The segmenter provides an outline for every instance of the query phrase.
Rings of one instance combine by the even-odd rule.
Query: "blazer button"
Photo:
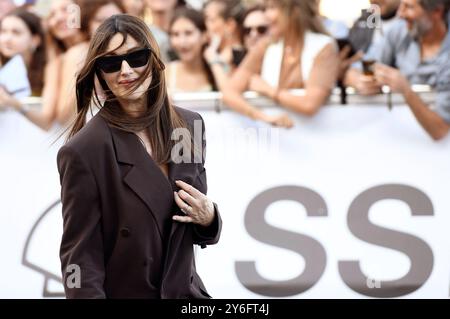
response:
[[[122,228],[120,231],[121,236],[124,237],[129,237],[130,235],[130,230],[127,228]]]

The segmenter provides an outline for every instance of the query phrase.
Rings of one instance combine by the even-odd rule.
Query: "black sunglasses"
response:
[[[120,55],[107,56],[99,57],[96,61],[96,66],[101,70],[106,73],[112,73],[120,71],[122,63],[125,59],[131,68],[136,68],[145,66],[149,62],[150,54],[153,53],[151,49],[147,48],[143,48],[126,54]]]
[[[259,35],[265,35],[268,30],[268,26],[262,25],[261,26],[251,27],[244,27],[244,33],[245,35],[249,35],[253,29],[257,29],[256,30]]]

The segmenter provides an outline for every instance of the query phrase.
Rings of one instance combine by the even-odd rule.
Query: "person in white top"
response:
[[[205,92],[216,91],[217,88],[213,74],[210,67],[203,56],[203,53],[208,41],[205,23],[202,13],[196,10],[189,8],[180,8],[175,11],[169,27],[170,44],[178,56],[178,60],[168,64],[166,70],[166,75],[168,90],[171,95],[175,93],[184,92]]]
[[[269,21],[271,37],[261,40],[255,48],[250,51],[224,90],[224,102],[233,109],[256,120],[264,121],[273,125],[288,128],[293,126],[292,120],[285,114],[270,116],[248,103],[242,96],[242,92],[248,89],[270,98],[277,104],[289,110],[309,116],[314,115],[327,100],[336,83],[339,66],[338,49],[334,39],[327,35],[318,13],[316,0],[267,0],[266,14]],[[288,89],[301,88],[305,89],[305,94],[301,96],[292,94]]]

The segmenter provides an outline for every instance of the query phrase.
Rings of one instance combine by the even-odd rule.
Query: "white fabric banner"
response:
[[[219,205],[224,223],[221,241],[215,246],[196,250],[198,271],[211,295],[217,298],[363,298],[368,297],[449,298],[450,280],[450,201],[447,193],[450,188],[450,138],[440,142],[433,142],[416,122],[407,107],[396,107],[391,111],[379,106],[325,107],[315,118],[295,117],[296,127],[290,130],[274,129],[230,112],[201,111],[206,124],[207,148],[208,196]],[[62,291],[58,250],[62,229],[59,178],[56,166],[56,154],[63,141],[53,144],[60,132],[44,133],[14,112],[0,113],[0,251],[1,255],[0,298],[36,298],[60,296]]]

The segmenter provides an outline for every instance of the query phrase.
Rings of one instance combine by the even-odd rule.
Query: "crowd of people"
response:
[[[30,109],[0,85],[0,109],[12,108],[46,131],[56,124],[66,125],[76,117],[75,80],[86,57],[91,38],[101,23],[112,15],[126,13],[143,19],[157,41],[165,67],[165,77],[169,95],[181,92],[198,92],[221,91],[225,105],[245,116],[279,127],[289,128],[294,126],[288,112],[295,112],[307,116],[314,116],[327,101],[335,86],[352,87],[362,95],[381,94],[383,85],[402,95],[419,123],[436,141],[446,136],[450,128],[450,42],[448,25],[450,0],[369,0],[373,6],[364,11],[351,27],[323,16],[319,12],[320,0],[202,0],[200,11],[191,6],[192,1],[176,0],[52,0],[44,14],[38,9],[40,0],[26,2],[18,8],[12,0],[0,0],[0,68],[16,55],[21,55],[27,68],[32,95],[42,97],[42,108]],[[243,98],[243,91],[256,91],[287,111],[278,115],[270,115]],[[413,84],[427,84],[436,91],[435,103],[429,106],[411,88]],[[304,89],[304,95],[293,94],[292,89]],[[100,93],[98,101],[101,107],[102,97]]]

